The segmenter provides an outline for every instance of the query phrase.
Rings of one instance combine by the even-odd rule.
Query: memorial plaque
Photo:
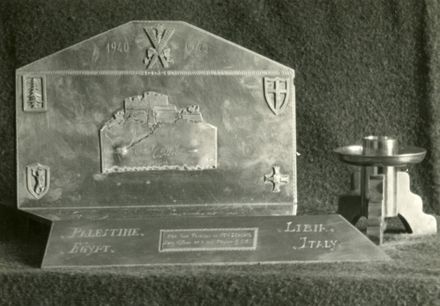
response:
[[[168,21],[134,21],[115,28],[17,69],[17,148],[18,208],[51,219],[70,219],[73,215],[93,219],[109,216],[194,215],[290,215],[296,213],[296,163],[294,70],[184,22]],[[40,176],[36,176],[26,170],[39,164]]]
[[[166,21],[134,21],[103,33],[20,68],[16,72],[17,176],[17,200],[19,209],[51,221],[52,226],[43,263],[43,267],[70,266],[283,262],[382,259],[386,257],[340,217],[292,217],[296,212],[296,147],[294,70],[184,22]]]
[[[390,260],[386,254],[339,215],[322,215],[320,216],[222,217],[190,217],[186,218],[172,217],[162,217],[140,220],[103,220],[92,223],[70,222],[58,227],[58,222],[54,222],[47,252],[42,267],[107,266],[157,265],[168,264],[239,264],[313,262]]]

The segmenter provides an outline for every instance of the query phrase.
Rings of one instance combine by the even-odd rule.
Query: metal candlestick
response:
[[[367,235],[378,244],[383,243],[383,234],[386,227],[385,217],[400,217],[408,232],[419,235],[436,233],[437,229],[435,217],[424,213],[422,199],[410,191],[409,180],[409,174],[401,169],[408,165],[421,162],[426,154],[426,150],[418,147],[408,147],[399,149],[397,140],[386,136],[368,136],[363,138],[362,145],[352,145],[338,148],[334,151],[344,163],[361,167],[360,179],[352,178],[352,186],[353,190],[350,200],[350,205],[356,206],[351,211],[350,221],[354,222],[361,216],[367,217]],[[359,197],[353,196],[357,194]]]

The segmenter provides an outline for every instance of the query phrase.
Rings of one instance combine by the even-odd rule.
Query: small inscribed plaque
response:
[[[160,230],[159,252],[171,252],[196,251],[247,250],[255,250],[257,246],[258,228],[215,228],[210,229],[186,229]]]

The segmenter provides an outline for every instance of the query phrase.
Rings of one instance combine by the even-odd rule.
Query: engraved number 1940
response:
[[[106,47],[108,53],[117,53],[115,52],[124,53],[128,53],[130,48],[129,43],[125,41],[126,42],[108,41]]]

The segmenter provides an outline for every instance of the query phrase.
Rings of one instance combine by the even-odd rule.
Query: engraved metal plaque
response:
[[[256,250],[257,246],[258,232],[258,228],[203,228],[201,229],[161,229],[159,235],[159,252],[188,252],[195,251],[199,252],[204,251],[223,251]]]
[[[183,22],[167,21],[134,21],[115,28],[22,67],[16,71],[18,207],[49,219],[89,219],[162,215],[279,215],[296,213],[296,162],[294,70],[219,37]],[[51,175],[38,175],[38,181],[47,185],[44,189],[36,183],[37,177],[27,172],[28,165],[47,165]]]
[[[316,215],[310,216],[225,217],[161,217],[139,220],[139,219],[84,221],[55,221],[52,228],[47,250],[42,267],[88,266],[119,266],[173,264],[264,264],[306,262],[365,261],[381,261],[390,259],[383,250],[376,246],[365,236],[339,215]]]

